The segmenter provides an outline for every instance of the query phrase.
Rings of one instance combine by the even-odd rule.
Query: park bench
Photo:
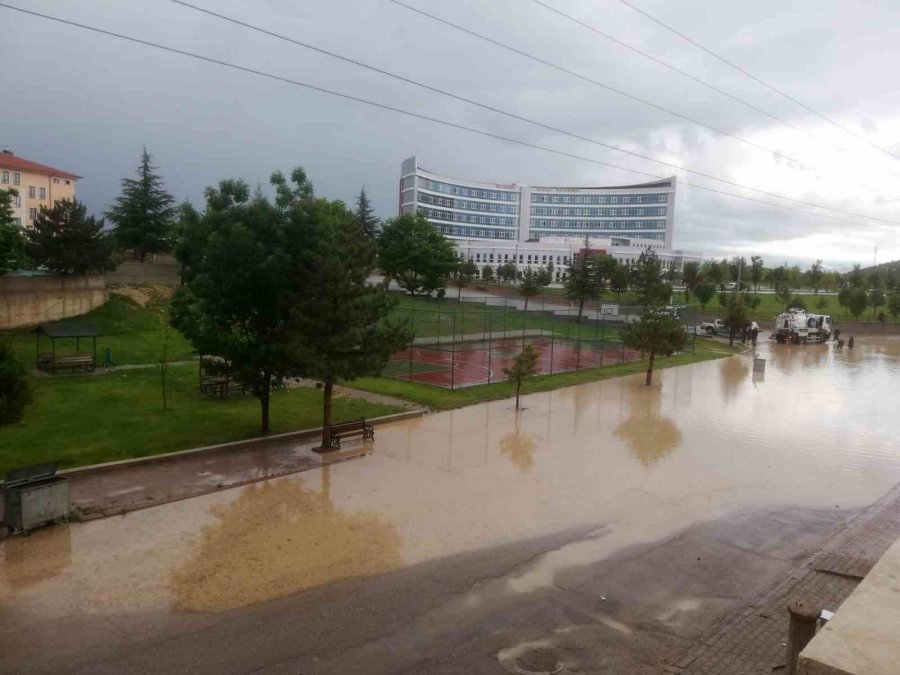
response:
[[[332,447],[341,448],[341,439],[360,436],[365,440],[374,440],[374,427],[364,419],[360,419],[354,421],[338,424],[331,425],[331,438],[330,443]]]
[[[38,367],[43,370],[53,372],[61,370],[69,370],[73,372],[77,370],[92,372],[95,368],[95,361],[92,355],[88,354],[81,354],[59,355],[55,356],[51,354],[42,353],[39,358]]]

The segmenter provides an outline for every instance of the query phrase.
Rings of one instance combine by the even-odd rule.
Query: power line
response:
[[[316,52],[377,73],[480,108],[557,133],[636,157],[699,176],[767,196],[847,215],[878,220],[882,219],[857,212],[848,211],[782,195],[778,193],[763,190],[682,166],[610,144],[525,117],[448,91],[371,65],[255,25],[193,4],[182,0],[170,0],[174,3],[216,18],[248,29]]]
[[[803,168],[814,171],[822,171],[818,167],[811,165],[784,153],[777,151],[731,133],[704,123],[660,105],[557,64],[445,19],[398,0],[388,0],[392,3],[445,25],[528,59],[592,84],[699,126],[718,134],[728,137],[772,155],[794,163]],[[878,190],[865,185],[857,185],[862,189],[893,199],[899,198],[892,195],[886,195]]]
[[[820,118],[839,129],[851,135],[895,160],[900,160],[900,156],[894,154],[834,120],[758,77],[754,75],[745,69],[708,48],[676,29],[637,7],[626,0],[618,1],[660,26],[669,31],[742,74]]]
[[[378,108],[384,110],[494,139],[539,150],[561,156],[600,165],[659,180],[666,178],[656,174],[620,166],[599,160],[509,137],[399,108],[281,76],[160,44],[108,30],[45,14],[0,2],[0,6],[14,11],[115,38],[239,71]],[[873,229],[894,231],[894,228],[844,219],[724,191],[709,187],[683,182],[685,186],[785,210],[812,215],[816,217]],[[893,225],[900,225],[900,221],[871,218]]]
[[[815,134],[757,106],[710,83],[674,65],[600,30],[595,26],[579,19],[541,0],[530,0],[536,4],[594,33],[680,75],[748,108],[808,137],[826,143],[843,152],[851,152],[847,148],[830,141],[826,141]],[[893,175],[900,177],[900,174],[889,172]]]

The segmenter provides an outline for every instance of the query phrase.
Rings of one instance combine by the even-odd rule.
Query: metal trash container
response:
[[[7,473],[3,488],[5,499],[5,511],[3,520],[13,531],[26,532],[34,528],[68,516],[70,508],[70,492],[69,479],[56,475],[57,466],[55,461],[12,470]]]
[[[756,357],[753,361],[753,372],[764,373],[766,369],[766,359]]]

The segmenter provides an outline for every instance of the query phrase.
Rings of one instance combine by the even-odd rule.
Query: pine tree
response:
[[[76,200],[58,200],[50,210],[42,206],[34,224],[34,229],[27,231],[27,253],[33,265],[61,274],[72,274],[81,275],[104,272],[112,267],[112,249],[110,239],[103,231],[103,221],[87,215],[85,206]]]
[[[143,261],[146,255],[166,251],[171,248],[172,230],[177,214],[172,195],[164,189],[163,181],[152,164],[152,157],[144,147],[136,179],[127,178],[122,180],[122,193],[106,215],[115,224],[114,233],[117,242],[120,247],[133,250],[135,257]]]
[[[25,253],[25,239],[21,228],[13,219],[12,198],[16,194],[16,190],[0,190],[0,276],[1,276],[24,265],[27,259]]]
[[[32,401],[32,393],[25,368],[16,358],[11,348],[5,344],[0,344],[0,426],[12,424],[21,420],[25,409]]]
[[[357,208],[355,214],[359,223],[362,227],[366,234],[370,239],[378,236],[380,221],[375,215],[365,191],[363,187],[357,199]]]
[[[520,276],[520,281],[519,292],[525,299],[524,311],[528,309],[529,299],[540,294],[543,290],[544,274],[542,270],[535,270],[527,266]]]
[[[297,337],[295,350],[305,376],[321,381],[324,387],[322,437],[321,448],[331,447],[332,388],[338,380],[351,380],[361,376],[378,374],[385,366],[391,354],[410,345],[413,336],[406,323],[386,320],[398,300],[381,287],[369,284],[367,280],[376,267],[375,243],[364,235],[358,219],[342,203],[316,199],[290,210],[291,227],[297,238],[299,264],[295,271],[303,289],[292,302],[291,330]]]

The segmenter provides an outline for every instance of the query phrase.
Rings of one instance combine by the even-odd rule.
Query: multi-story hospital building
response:
[[[590,251],[606,252],[625,264],[633,262],[645,250],[652,248],[662,261],[664,269],[680,269],[686,260],[700,260],[700,253],[672,249],[676,177],[635,185],[604,187],[552,187],[489,183],[444,177],[419,167],[415,156],[401,163],[400,214],[421,212],[436,229],[455,242],[461,256],[472,259],[481,268],[510,261],[522,266],[541,266],[553,261],[557,279],[571,258],[584,248],[585,237],[589,238]]]

